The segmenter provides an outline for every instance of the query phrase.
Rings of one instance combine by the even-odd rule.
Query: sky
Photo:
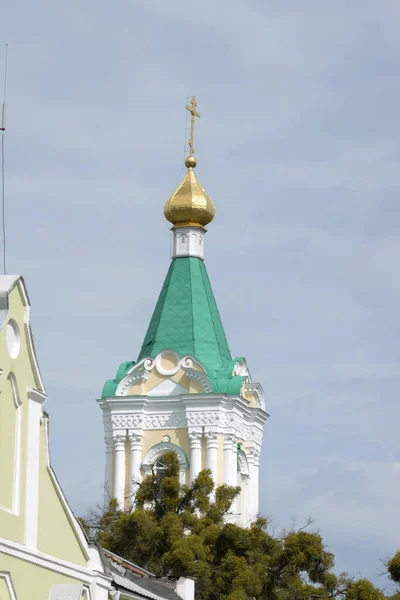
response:
[[[400,341],[399,206],[400,161],[400,3],[396,0],[318,0],[205,0],[196,4],[180,0],[32,2],[3,2],[0,17],[0,73],[4,66],[4,43],[9,43],[6,148],[7,273],[24,274],[31,300],[33,335],[48,396],[52,463],[70,504],[79,516],[102,500],[104,448],[101,414],[95,401],[121,362],[136,359],[170,260],[170,227],[163,217],[163,206],[181,177],[187,136],[185,101],[195,93],[201,115],[196,132],[197,175],[218,209],[206,238],[206,263],[233,356],[246,356],[254,380],[262,383],[270,416],[265,431],[261,461],[260,512],[272,519],[274,528],[289,527],[292,516],[300,526],[310,514],[336,560],[336,568],[387,585],[381,561],[400,547]]]

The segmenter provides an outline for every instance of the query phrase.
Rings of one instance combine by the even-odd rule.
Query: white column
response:
[[[259,463],[260,449],[253,447],[248,449],[247,453],[247,457],[249,469],[248,496],[248,520],[254,521],[258,514],[259,474]]]
[[[245,477],[242,481],[241,502],[241,517],[238,524],[242,526],[247,527],[251,524],[251,520],[249,510],[249,490],[251,489],[249,486],[249,477]]]
[[[202,430],[189,430],[188,434],[190,442],[190,480],[192,483],[202,469]]]
[[[214,431],[206,431],[205,434],[207,447],[206,458],[206,467],[211,470],[212,476],[215,486],[218,485],[218,432]]]
[[[130,484],[129,488],[130,492],[130,505],[133,505],[134,501],[134,498],[138,485],[141,481],[141,473],[140,471],[142,459],[142,437],[143,437],[141,432],[129,432],[130,448]]]
[[[114,446],[114,442],[112,438],[105,438],[106,452],[105,468],[104,491],[104,504],[106,509],[110,501],[114,496],[113,493],[113,483],[112,479],[113,475],[113,466]]]
[[[230,486],[237,486],[236,479],[237,466],[236,463],[236,439],[234,435],[230,434],[225,434],[223,440],[223,483]]]
[[[238,442],[238,438],[235,437],[233,445],[233,455],[232,459],[233,463],[232,472],[232,485],[241,487],[241,479],[240,474],[238,470],[238,448],[237,446]],[[243,490],[242,487],[239,493],[234,500],[232,506],[231,511],[235,516],[235,521],[238,525],[241,521],[241,499]]]
[[[124,511],[125,505],[125,450],[126,438],[125,434],[114,435],[114,450],[115,454],[114,475],[114,483],[113,496],[117,499],[119,508]]]
[[[254,493],[255,493],[254,488],[255,475],[254,462],[255,459],[254,454],[254,448],[247,448],[247,457],[249,469],[249,477],[247,489],[247,516],[249,521],[251,522],[254,520],[256,513],[255,508],[255,502],[256,504]]]
[[[254,476],[253,474],[254,480],[253,484],[254,496],[254,503],[253,507],[254,513],[254,518],[258,517],[259,509],[259,469],[260,449],[256,447],[254,454]]]

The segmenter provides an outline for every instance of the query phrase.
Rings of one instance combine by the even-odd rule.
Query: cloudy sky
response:
[[[207,266],[233,355],[246,355],[254,380],[262,382],[271,416],[266,428],[261,465],[261,509],[279,528],[310,514],[337,558],[337,569],[374,578],[383,586],[380,560],[400,546],[399,336],[400,316],[399,236],[400,150],[400,3],[396,0],[263,0],[204,0],[196,4],[182,0],[32,1],[3,2],[0,17],[0,44],[9,43],[8,117],[6,137],[7,255],[8,273],[23,273],[31,296],[34,338],[49,399],[52,462],[69,500],[78,515],[101,500],[104,450],[101,417],[96,402],[105,380],[113,376],[120,362],[136,358],[169,262],[169,227],[163,218],[163,204],[181,177],[184,152],[187,97],[196,94],[201,118],[197,128],[198,177],[216,204],[218,214],[207,235]]]

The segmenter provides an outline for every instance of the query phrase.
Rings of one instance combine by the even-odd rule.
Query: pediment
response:
[[[202,364],[198,362],[195,358],[188,355],[181,358],[176,352],[170,349],[165,349],[154,358],[146,358],[134,365],[118,385],[115,396],[170,396],[194,393],[210,393],[214,390]]]

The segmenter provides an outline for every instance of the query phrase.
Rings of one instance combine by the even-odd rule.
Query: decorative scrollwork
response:
[[[206,374],[200,371],[181,365],[184,367],[185,373],[189,378],[199,381],[205,393],[212,393],[213,391],[211,383],[209,379]],[[188,359],[188,364],[192,362],[191,359]]]

